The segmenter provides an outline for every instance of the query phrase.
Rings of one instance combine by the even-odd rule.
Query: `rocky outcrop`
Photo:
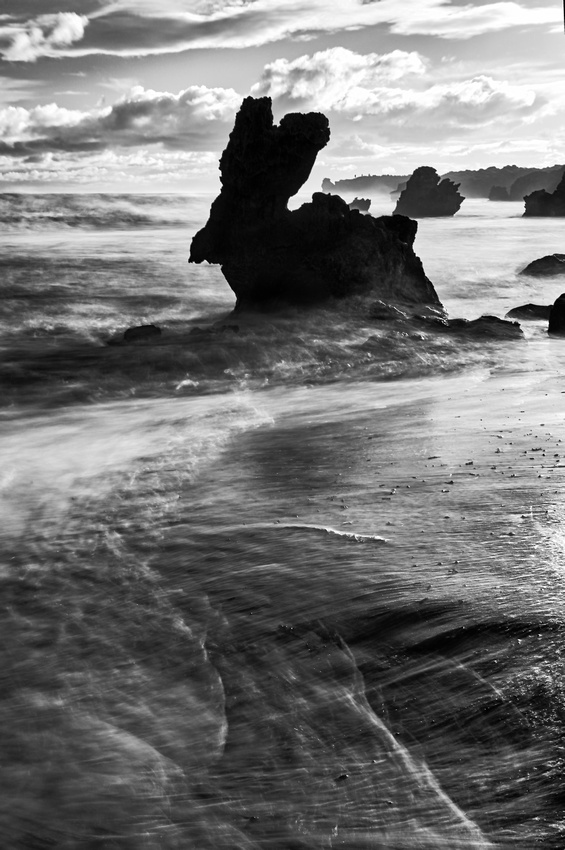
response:
[[[551,193],[545,190],[541,190],[535,191],[524,197],[525,209],[523,216],[530,217],[558,217],[565,216],[565,170],[561,179],[554,192]]]
[[[565,336],[565,293],[562,293],[555,301],[550,310],[548,328],[549,335]]]
[[[459,186],[448,179],[441,180],[435,169],[427,166],[423,166],[416,169],[408,181],[397,202],[393,215],[404,215],[416,218],[436,216],[452,216],[458,211],[464,198],[458,191]]]
[[[287,206],[289,198],[297,193],[309,175],[317,154],[328,142],[330,134],[327,118],[319,113],[285,115],[277,127],[273,125],[271,99],[246,97],[242,104],[227,146],[220,159],[222,191],[212,205],[208,222],[193,238],[189,261],[220,263],[225,278],[237,297],[236,308],[255,308],[283,302],[305,303],[369,292],[384,300],[441,306],[436,293],[412,247],[418,224],[402,216],[374,218],[351,209],[338,195],[315,193],[311,201],[290,212]]]
[[[368,212],[370,208],[371,204],[371,199],[361,198],[355,197],[353,201],[348,204],[349,208],[353,210],[355,209],[361,212]]]
[[[498,186],[494,185],[491,189],[488,196],[488,200],[493,201],[509,201],[510,197],[509,192],[507,188],[502,186]]]
[[[548,320],[552,305],[542,305],[531,303],[519,306],[508,311],[505,318],[517,319],[531,321],[541,319]]]
[[[473,320],[461,318],[450,319],[430,317],[419,317],[420,321],[433,329],[450,333],[477,338],[515,339],[524,337],[519,322],[505,320],[495,316],[485,315]]]
[[[518,273],[518,274],[538,277],[553,276],[565,274],[565,254],[557,254],[547,255],[533,261]]]

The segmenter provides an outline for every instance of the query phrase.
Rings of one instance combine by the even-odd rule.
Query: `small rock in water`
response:
[[[518,273],[522,275],[541,276],[548,276],[561,275],[565,274],[565,255],[556,253],[534,260]]]
[[[565,336],[565,293],[562,293],[556,300],[551,308],[549,316],[548,334],[553,335]]]
[[[529,303],[513,308],[506,313],[506,318],[514,319],[529,320],[543,319],[548,320],[551,309],[551,305],[540,305],[532,303]]]
[[[124,332],[123,337],[124,342],[130,342],[153,339],[161,335],[161,329],[153,324],[143,325],[129,328]]]

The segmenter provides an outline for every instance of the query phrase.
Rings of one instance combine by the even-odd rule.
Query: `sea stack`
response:
[[[407,182],[406,186],[401,193],[394,211],[393,215],[405,215],[413,218],[447,216],[453,216],[459,209],[465,197],[458,192],[459,185],[446,178],[441,180],[435,169],[428,166],[421,166],[415,170]]]
[[[312,201],[291,212],[287,206],[289,198],[297,193],[309,176],[317,154],[330,139],[328,119],[320,113],[289,113],[274,126],[271,99],[246,97],[239,111],[227,146],[220,159],[222,190],[212,205],[208,222],[192,239],[189,261],[218,263],[237,299],[236,309],[270,307],[283,303],[303,304],[367,293],[387,302],[398,301],[415,306],[428,305],[443,309],[436,293],[412,247],[417,229],[417,223],[401,216],[373,217],[352,209],[337,195],[314,193]]]
[[[524,217],[558,217],[565,216],[565,170],[561,179],[553,194],[543,189],[535,191],[524,197],[525,206]]]

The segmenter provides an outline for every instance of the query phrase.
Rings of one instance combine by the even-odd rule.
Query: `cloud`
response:
[[[160,0],[100,0],[90,10],[80,15],[74,12],[54,12],[23,22],[20,16],[4,16],[0,21],[0,55],[15,61],[33,61],[42,55],[79,56],[94,54],[133,56],[178,52],[194,48],[247,48],[285,39],[313,38],[320,34],[359,29],[382,25],[399,35],[425,35],[454,39],[464,39],[517,27],[556,27],[562,21],[557,5],[531,7],[512,0],[497,2],[453,4],[448,0],[377,0],[368,3],[363,0],[259,0]],[[54,1],[45,0],[47,6]]]
[[[35,152],[58,151],[89,151],[102,150],[113,146],[124,147],[152,144],[172,149],[197,150],[211,150],[222,145],[242,98],[232,89],[192,86],[176,94],[146,90],[139,86],[110,106],[87,111],[71,110],[53,104],[27,109],[20,107],[8,107],[0,110],[0,153],[22,156]]]
[[[332,139],[327,148],[325,148],[321,156],[325,158],[345,159],[349,161],[360,159],[362,160],[380,158],[384,156],[388,157],[390,153],[390,145],[384,146],[374,142],[369,142],[365,140],[357,134],[347,136],[342,136],[336,141]]]
[[[451,6],[443,1],[438,15],[430,15],[425,2],[408,17],[399,18],[392,27],[394,32],[405,35],[425,35],[456,39],[465,39],[480,34],[498,32],[515,27],[531,27],[553,25],[559,22],[561,16],[555,8],[538,6],[529,8],[514,2],[493,2],[481,4],[470,4],[462,6]]]
[[[382,117],[389,125],[434,128],[444,135],[451,129],[473,128],[496,121],[500,123],[512,118],[519,119],[526,118],[542,107],[542,102],[533,90],[481,75],[468,80],[453,83],[433,85],[424,90],[384,87],[367,90],[354,86],[335,108],[356,120],[369,115]],[[386,124],[382,128],[386,133]]]
[[[167,190],[183,188],[186,192],[194,183],[195,179],[202,178],[207,182],[217,160],[217,155],[210,152],[152,151],[140,149],[133,152],[102,151],[94,154],[74,153],[49,153],[33,155],[16,161],[11,157],[0,156],[0,184],[15,186],[35,185],[41,187],[56,185],[60,187],[86,186],[105,187],[118,185],[126,190],[135,191],[139,189],[140,184],[149,189],[154,186],[159,191],[165,186]]]
[[[430,85],[427,60],[418,53],[397,50],[383,55],[372,53],[363,55],[341,48],[332,49],[300,57],[295,60],[278,59],[266,66],[260,81],[251,89],[254,95],[269,95],[283,108],[317,109],[356,121],[373,116],[380,117],[379,130],[384,135],[393,127],[420,127],[439,128],[444,134],[451,129],[471,128],[487,124],[495,120],[503,122],[510,118],[521,120],[539,112],[545,102],[529,87],[515,85],[483,75],[459,81]]]
[[[302,56],[294,60],[278,59],[264,67],[260,82],[250,90],[254,96],[270,95],[273,99],[285,99],[291,101],[311,101],[320,109],[347,110],[346,104],[351,90],[373,91],[384,84],[398,81],[409,75],[421,75],[426,72],[427,61],[416,52],[395,51],[381,55],[375,53],[359,54],[342,47],[336,47],[313,54]]]
[[[357,122],[366,136],[370,131],[373,144],[399,139],[422,131],[422,139],[442,137],[448,139],[460,133],[491,125],[500,127],[526,121],[540,114],[546,102],[534,90],[482,75],[453,82],[431,84],[429,61],[418,53],[396,50],[386,54],[360,54],[338,47],[290,60],[278,59],[266,66],[259,82],[252,89],[253,95],[271,95],[277,113],[300,109],[322,110],[327,113],[336,137],[351,135],[351,122]],[[49,152],[98,152],[114,148],[120,149],[152,146],[170,150],[195,151],[220,151],[224,146],[243,96],[233,89],[191,86],[176,94],[135,87],[111,105],[102,104],[88,111],[61,107],[54,103],[34,107],[8,106],[0,109],[0,154],[21,157]]]
[[[20,99],[27,99],[33,96],[37,97],[38,89],[42,87],[42,83],[32,80],[26,80],[14,79],[0,75],[0,106],[4,103],[8,104],[16,102]]]
[[[6,25],[0,25],[0,48],[4,60],[22,62],[34,62],[41,56],[53,56],[63,53],[74,43],[83,38],[88,19],[85,15],[80,15],[73,12],[59,12],[55,14],[45,14],[22,24],[11,22]]]

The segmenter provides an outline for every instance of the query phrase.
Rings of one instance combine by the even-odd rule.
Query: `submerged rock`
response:
[[[535,191],[524,197],[525,209],[523,216],[527,217],[531,216],[556,217],[565,216],[565,169],[561,180],[553,193],[551,193],[543,189]]]
[[[549,334],[554,335],[565,336],[565,293],[562,293],[556,300],[550,309],[548,329]]]
[[[464,198],[458,191],[459,185],[446,178],[441,180],[435,169],[427,166],[421,166],[415,170],[409,179],[398,200],[393,215],[404,215],[417,218],[436,216],[452,216],[458,211]]]
[[[439,318],[419,317],[420,321],[437,330],[442,330],[447,332],[472,335],[473,337],[492,338],[502,339],[507,338],[523,338],[523,332],[518,322],[505,320],[495,316],[484,315],[476,319],[468,320],[463,318],[447,319]]]
[[[328,142],[330,134],[327,118],[320,113],[286,114],[277,126],[273,125],[271,98],[247,98],[243,101],[227,146],[220,159],[222,190],[212,205],[208,222],[192,239],[189,261],[218,263],[237,298],[236,308],[252,308],[279,303],[309,303],[369,292],[387,301],[399,301],[413,305],[430,304],[442,308],[438,297],[412,247],[417,227],[416,223],[399,216],[374,218],[351,209],[339,196],[315,192],[312,201],[291,212],[286,204],[307,180],[318,153]]]
[[[353,201],[348,204],[348,205],[351,210],[355,209],[361,212],[366,212],[370,209],[371,203],[371,199],[361,198],[355,197]]]
[[[511,318],[525,320],[534,320],[541,319],[548,320],[552,305],[541,305],[530,303],[511,309],[506,315],[507,318]]]
[[[556,253],[534,260],[518,273],[522,275],[539,276],[552,276],[565,274],[565,255]]]
[[[128,328],[123,335],[123,341],[128,342],[141,341],[149,339],[154,339],[161,335],[161,329],[153,324],[144,325]]]

